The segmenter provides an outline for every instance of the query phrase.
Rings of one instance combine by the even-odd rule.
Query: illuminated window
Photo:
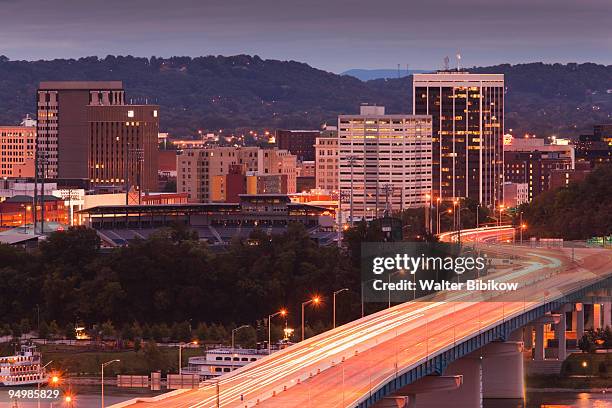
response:
[[[134,111],[132,110],[128,110],[127,116],[130,118],[133,118],[134,116]]]

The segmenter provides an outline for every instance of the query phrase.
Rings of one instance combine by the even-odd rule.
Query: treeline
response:
[[[162,230],[145,240],[135,240],[130,246],[108,250],[100,250],[100,241],[95,231],[80,226],[52,234],[33,252],[0,244],[0,326],[18,332],[26,332],[42,322],[55,332],[67,333],[78,321],[88,326],[110,322],[116,331],[126,333],[128,327],[140,327],[144,337],[148,329],[152,338],[177,338],[171,334],[174,322],[188,322],[194,332],[204,322],[223,326],[226,330],[234,324],[254,324],[282,308],[287,308],[290,327],[298,327],[300,320],[300,303],[316,295],[322,296],[322,306],[307,309],[306,320],[310,326],[329,325],[331,321],[331,293],[340,288],[351,288],[337,303],[338,323],[356,318],[359,310],[359,272],[349,260],[350,255],[335,247],[320,247],[312,241],[302,225],[291,225],[284,234],[270,237],[261,231],[255,231],[249,241],[235,241],[224,251],[214,252],[189,230],[181,226]],[[206,326],[211,330],[222,330],[215,326]]]
[[[531,235],[547,238],[563,238],[569,240],[579,240],[612,234],[612,164],[598,166],[583,182],[573,183],[566,187],[544,193],[538,196],[529,204],[522,206],[527,224],[527,232]]]
[[[335,123],[339,114],[356,113],[360,103],[373,103],[386,106],[389,113],[411,112],[412,77],[362,82],[354,77],[326,72],[295,61],[266,60],[250,55],[190,57],[148,58],[110,55],[104,58],[90,57],[44,61],[12,61],[0,55],[0,124],[18,123],[25,113],[36,113],[35,92],[40,81],[57,80],[123,80],[128,98],[137,102],[159,103],[161,107],[161,128],[178,137],[195,135],[198,130],[228,130],[291,128],[318,128],[324,122]],[[469,69],[478,73],[504,73],[506,78],[505,125],[519,135],[526,132],[547,135],[574,136],[579,132],[592,131],[592,124],[609,121],[608,113],[612,110],[612,99],[607,91],[612,80],[612,66],[593,64],[553,64],[532,63],[513,65],[507,64]]]

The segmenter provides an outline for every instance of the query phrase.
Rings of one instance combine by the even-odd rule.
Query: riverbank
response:
[[[178,358],[179,354],[178,347],[161,347],[144,345],[141,350],[100,350],[88,347],[61,345],[43,345],[38,348],[42,352],[44,363],[51,361],[49,370],[68,374],[74,381],[81,377],[86,384],[100,375],[100,365],[107,361],[117,359],[121,361],[105,367],[105,375],[111,378],[118,374],[147,375],[154,371],[160,371],[164,373],[178,371]],[[205,348],[182,348],[182,363],[183,367],[187,366],[188,357],[205,355]]]

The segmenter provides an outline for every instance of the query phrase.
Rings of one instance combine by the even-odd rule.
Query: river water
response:
[[[612,393],[605,394],[603,393],[578,393],[570,392],[566,393],[548,392],[531,392],[527,394],[527,401],[489,400],[484,400],[483,408],[578,408],[612,408]]]
[[[570,393],[532,392],[527,395],[526,404],[521,401],[499,400],[485,400],[482,408],[608,408],[612,408],[612,393],[605,394],[601,393]],[[50,402],[41,402],[40,408],[100,408],[100,386],[72,386],[72,392],[74,397],[73,406],[56,402],[53,406]],[[157,395],[161,392],[153,392],[147,389],[127,389],[110,386],[105,386],[105,402],[106,406],[140,396],[150,396]],[[38,408],[37,401],[22,401],[18,403],[18,408]],[[6,390],[0,389],[0,407],[13,407],[7,402]]]

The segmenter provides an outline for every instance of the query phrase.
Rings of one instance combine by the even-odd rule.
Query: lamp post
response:
[[[281,309],[281,310],[275,313],[268,316],[268,355],[272,354],[271,353],[271,319],[276,316],[279,315],[283,316],[283,317],[287,315],[287,311],[285,309]]]
[[[354,187],[353,189],[354,182],[354,178],[353,174],[354,170],[354,166],[357,159],[357,157],[353,155],[350,155],[346,157],[346,158],[350,166],[351,173],[350,188],[350,205],[349,209],[350,213],[350,222],[351,228],[354,224],[353,201],[353,195]]]
[[[348,288],[344,288],[333,292],[333,328],[337,327],[336,326],[336,295],[342,292],[350,290]]]
[[[453,201],[453,213],[454,211],[453,218],[453,230],[456,231],[457,229],[457,212],[456,208],[459,200],[455,199]]]
[[[364,297],[364,286],[365,284],[373,281],[377,279],[375,278],[369,280],[361,282],[361,317],[363,318],[365,314]]]
[[[390,287],[391,277],[396,275],[399,274],[403,274],[404,272],[403,268],[392,273],[389,273],[388,276],[388,284],[387,288],[388,294],[388,308],[392,307],[391,306],[391,292]]]
[[[499,219],[498,223],[500,227],[502,224],[502,212],[505,206],[502,204],[500,204],[499,207]]]
[[[520,227],[519,225],[520,233],[520,245],[524,244],[523,243],[523,230],[527,227],[525,223],[523,223],[523,212],[520,212]]]
[[[427,233],[431,233],[431,195],[426,193],[425,197],[426,201],[425,212],[425,229]]]
[[[103,408],[105,407],[104,402],[104,368],[109,365],[116,362],[120,362],[120,360],[119,359],[115,359],[101,364],[101,407]]]
[[[320,302],[320,298],[317,296],[309,300],[301,303],[301,333],[302,341],[304,341],[305,337],[305,321],[304,317],[305,311],[305,306],[311,303],[318,305]]]
[[[37,384],[37,391],[38,389],[37,398],[37,408],[40,408],[40,380],[42,379],[41,376],[43,374],[46,367],[54,361],[52,360],[50,361],[39,369],[39,376]],[[58,381],[59,381],[58,377],[54,377],[54,379],[58,379]],[[54,382],[52,379],[51,383],[54,384]]]
[[[179,343],[179,348],[178,367],[178,373],[181,374],[182,374],[182,348],[186,345],[182,343]],[[195,340],[189,343],[190,344],[196,345],[199,343]]]
[[[233,371],[234,365],[234,357],[235,339],[235,333],[241,329],[246,328],[251,326],[247,325],[243,325],[236,328],[232,329],[231,343],[231,371]]]
[[[437,220],[436,229],[438,236],[440,233],[440,209],[441,201],[442,201],[440,197],[439,197],[435,200],[437,201],[436,210],[436,214]]]

